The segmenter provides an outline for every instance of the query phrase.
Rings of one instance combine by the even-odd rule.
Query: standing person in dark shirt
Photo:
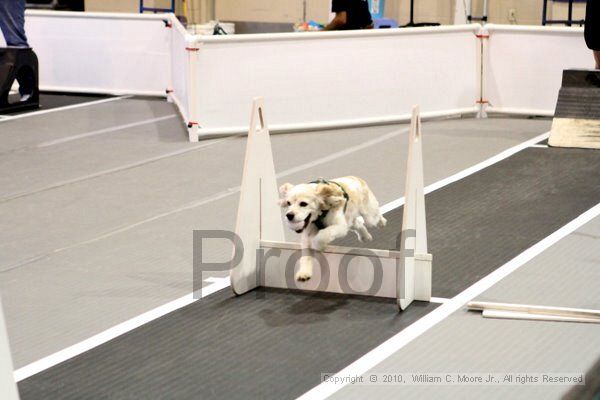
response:
[[[600,69],[600,0],[588,0],[587,2],[585,26],[585,37],[587,45],[591,50],[593,50],[596,63],[596,69]]]
[[[373,24],[367,0],[332,0],[332,10],[335,14],[334,18],[323,30],[341,30],[364,29],[369,29],[373,28]]]

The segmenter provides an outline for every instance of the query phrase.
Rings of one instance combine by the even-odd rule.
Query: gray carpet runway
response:
[[[148,324],[107,344],[19,384],[21,399],[280,399],[295,398],[320,381],[320,373],[339,370],[362,354],[433,309],[435,304],[419,303],[400,316],[393,301],[332,295],[294,294],[275,290],[251,292],[245,296],[234,297],[227,288],[207,298]]]

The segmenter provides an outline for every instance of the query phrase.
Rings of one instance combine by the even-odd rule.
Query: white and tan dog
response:
[[[293,185],[289,183],[283,184],[279,189],[281,197],[280,204],[285,211],[288,226],[297,233],[301,234],[301,243],[303,248],[311,248],[320,252],[331,242],[346,235],[351,230],[356,233],[360,241],[371,241],[372,237],[366,227],[383,227],[387,222],[380,212],[378,201],[364,180],[357,177],[349,176],[327,181],[322,179],[306,184]],[[300,260],[300,267],[295,276],[297,280],[306,281],[312,277],[312,258],[303,256]]]

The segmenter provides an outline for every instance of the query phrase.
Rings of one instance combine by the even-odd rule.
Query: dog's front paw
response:
[[[382,216],[379,221],[378,223],[378,227],[382,228],[386,226],[387,222],[387,220]]]
[[[300,269],[295,275],[295,279],[302,282],[307,281],[312,277],[312,275],[311,271],[305,270]]]
[[[364,242],[368,242],[373,240],[373,239],[372,235],[368,232],[362,233],[364,234],[359,235],[359,241]]]

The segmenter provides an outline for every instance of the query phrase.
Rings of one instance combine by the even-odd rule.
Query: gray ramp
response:
[[[600,70],[564,70],[562,84],[559,94],[549,142],[550,146],[563,147],[591,148],[596,149],[600,148]]]

